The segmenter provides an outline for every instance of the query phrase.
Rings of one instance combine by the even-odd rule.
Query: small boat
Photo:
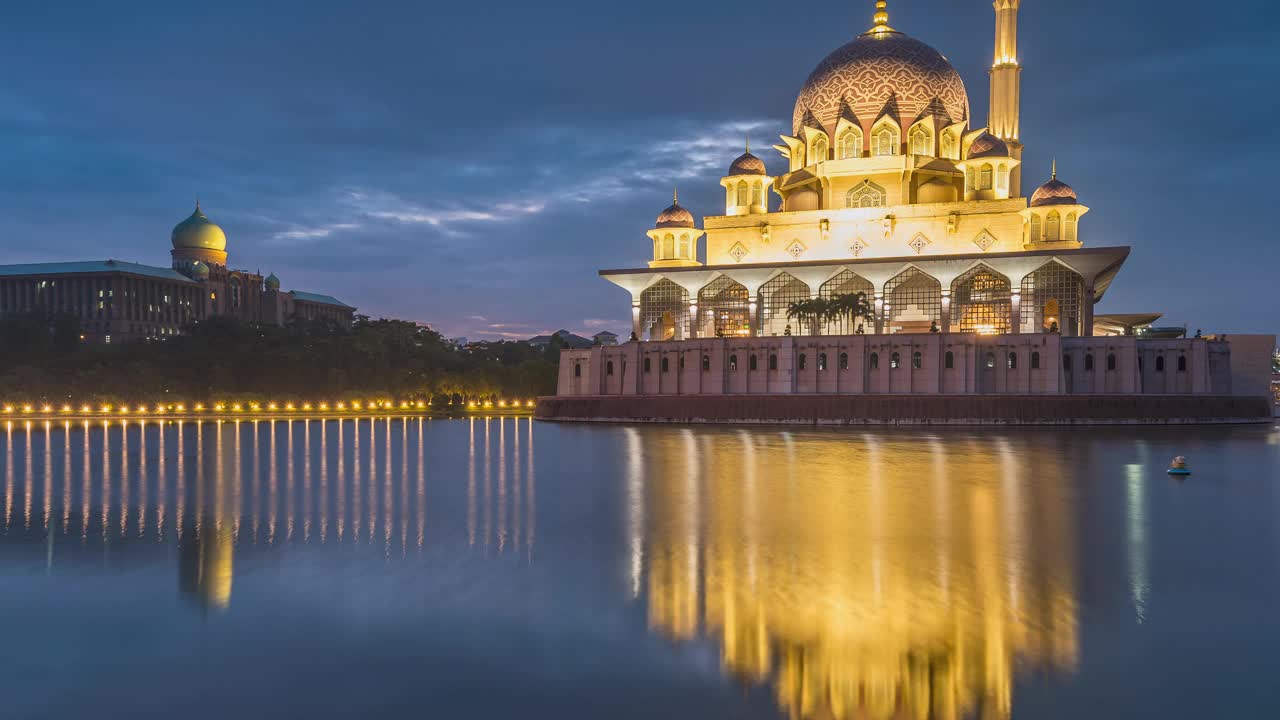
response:
[[[1182,456],[1178,456],[1173,459],[1167,471],[1168,475],[1181,476],[1186,476],[1191,474],[1191,470],[1187,466],[1186,458]]]

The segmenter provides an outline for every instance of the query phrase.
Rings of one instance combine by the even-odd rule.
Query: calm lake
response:
[[[1280,638],[1280,430],[1272,426],[1205,428],[808,430],[557,425],[510,419],[13,424],[0,428],[0,612],[5,648],[0,684],[0,717],[309,718],[385,717],[500,718],[1280,718],[1274,671]],[[1164,473],[1173,455],[1187,455],[1195,474],[1181,481]]]

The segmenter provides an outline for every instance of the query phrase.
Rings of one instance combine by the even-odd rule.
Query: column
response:
[[[759,336],[762,332],[762,318],[759,311],[761,305],[760,301],[761,295],[758,290],[750,295],[749,305],[748,307],[750,320],[750,336],[753,337]]]
[[[941,333],[950,333],[951,317],[951,298],[952,292],[948,288],[941,291]]]
[[[874,322],[874,334],[879,335],[884,334],[884,313],[885,305],[884,296],[882,291],[876,291],[874,297],[874,311],[875,315]]]
[[[1011,293],[1010,318],[1010,334],[1020,334],[1020,289],[1013,289]]]
[[[689,319],[688,321],[690,325],[688,335],[688,339],[694,339],[698,337],[698,327],[699,323],[698,306],[696,302],[689,303]]]
[[[633,335],[637,340],[641,339],[641,304],[639,296],[634,296],[632,303],[632,319]]]
[[[1091,282],[1085,287],[1083,299],[1081,331],[1081,335],[1088,337],[1093,336],[1094,316],[1095,288]]]

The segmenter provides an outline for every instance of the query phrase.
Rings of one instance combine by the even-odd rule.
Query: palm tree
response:
[[[873,320],[874,316],[871,304],[867,300],[865,293],[860,292],[837,295],[831,298],[828,321],[845,320],[854,325],[858,319]]]
[[[805,300],[797,301],[790,304],[787,311],[788,319],[798,319],[803,325],[808,324],[811,334],[817,334],[819,322],[829,313],[829,301],[821,298],[813,298]]]

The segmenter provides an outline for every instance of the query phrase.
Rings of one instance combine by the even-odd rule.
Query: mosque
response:
[[[206,217],[198,201],[192,214],[172,229],[171,267],[158,267],[114,260],[0,265],[0,313],[28,313],[42,310],[71,313],[80,320],[82,338],[87,342],[108,343],[179,335],[186,326],[213,316],[228,316],[248,322],[282,325],[293,319],[351,324],[355,309],[328,295],[299,291],[282,292],[280,278],[228,267],[227,237],[223,229]]]
[[[559,396],[801,394],[1123,394],[1232,395],[1230,376],[1242,346],[1148,329],[1159,314],[1095,317],[1094,311],[1127,259],[1130,247],[1089,245],[1084,199],[1055,170],[1025,195],[1020,120],[1021,78],[1017,41],[1019,0],[995,0],[995,38],[986,124],[972,115],[964,79],[940,52],[893,27],[885,0],[876,1],[871,27],[822,59],[800,88],[787,133],[776,146],[787,169],[775,177],[750,147],[730,163],[722,180],[724,211],[701,222],[675,198],[647,232],[653,257],[644,267],[600,271],[601,276],[626,290],[631,299],[632,343],[564,353],[561,365]]]

